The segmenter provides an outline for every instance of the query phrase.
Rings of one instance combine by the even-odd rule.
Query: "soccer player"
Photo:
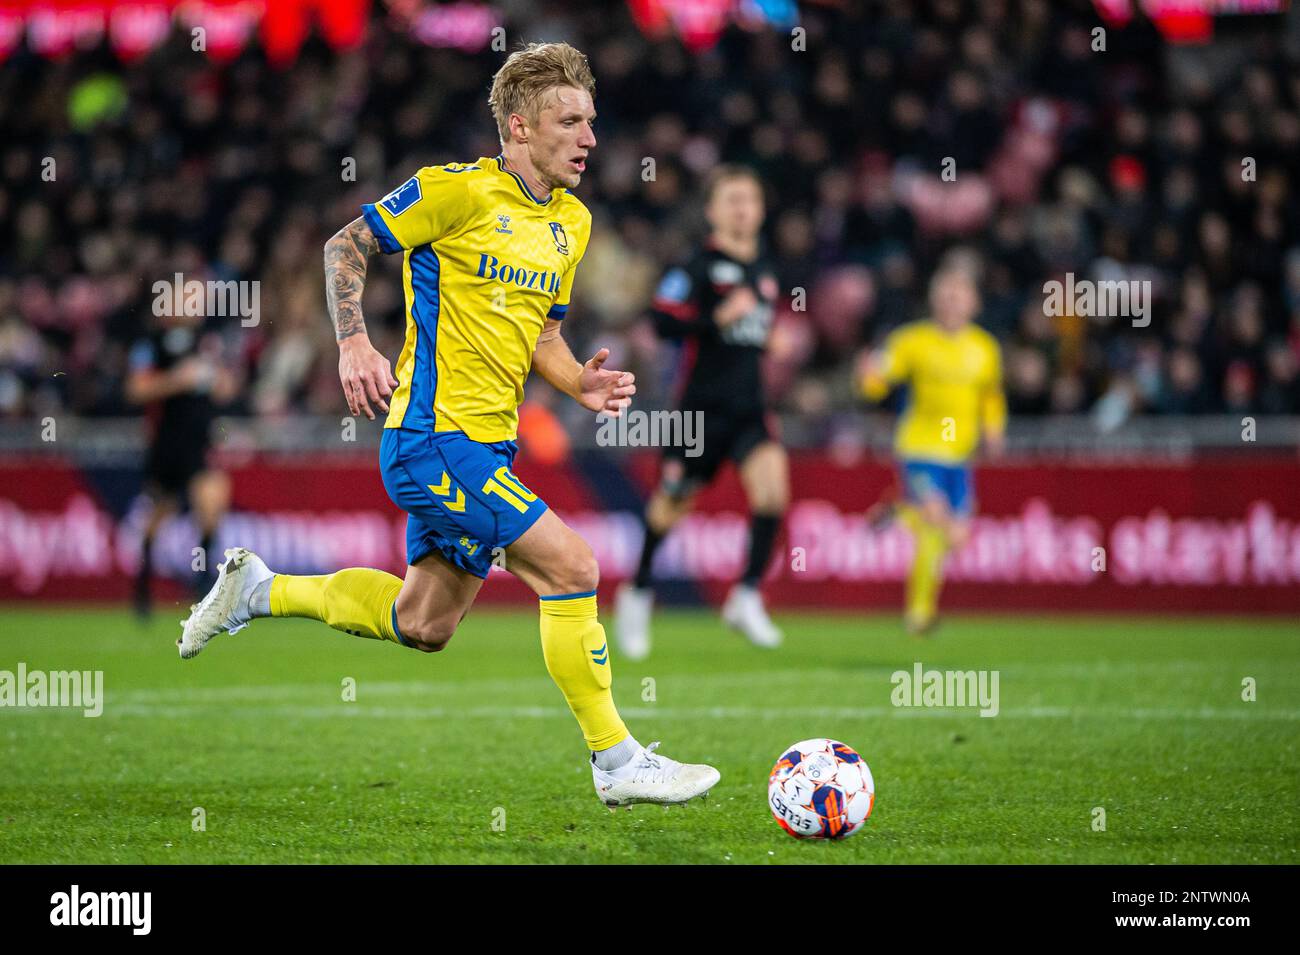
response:
[[[903,499],[882,501],[868,512],[869,523],[878,530],[897,517],[914,533],[914,560],[907,579],[905,626],[914,636],[928,633],[934,625],[945,554],[967,542],[975,504],[970,462],[982,438],[987,452],[997,457],[1003,450],[1007,411],[1002,389],[999,346],[992,335],[972,323],[981,306],[972,262],[951,255],[932,276],[929,288],[930,318],[902,326],[890,335],[880,350],[866,354],[859,368],[861,389],[870,400],[881,401],[895,384],[908,386],[908,398],[897,425],[894,446],[900,464]]]
[[[644,659],[651,649],[652,561],[661,542],[692,507],[696,496],[727,459],[735,462],[751,512],[748,559],[742,578],[730,591],[722,611],[723,620],[761,648],[779,647],[783,636],[767,615],[759,590],[789,499],[788,455],[767,427],[760,362],[771,331],[778,283],[760,247],[759,233],[765,216],[762,185],[755,172],[743,166],[725,165],[715,168],[706,182],[704,213],[712,230],[705,244],[684,267],[670,269],[661,280],[653,304],[653,316],[661,336],[684,341],[683,385],[679,405],[683,413],[701,415],[703,446],[694,457],[683,447],[669,447],[663,458],[660,483],[646,507],[643,548],[634,580],[618,590],[615,629],[621,652],[631,659]]]
[[[178,314],[159,318],[159,324],[133,345],[129,355],[125,393],[129,402],[148,407],[150,434],[145,469],[145,493],[150,503],[142,535],[140,561],[135,582],[134,603],[138,616],[148,618],[152,606],[153,546],[157,532],[168,517],[187,507],[196,526],[203,562],[189,582],[197,600],[211,584],[211,552],[216,531],[229,506],[230,484],[228,475],[208,463],[214,406],[233,397],[238,382],[219,362],[220,343],[215,335],[204,335],[199,317]]]
[[[218,583],[185,623],[180,656],[190,658],[216,633],[237,631],[255,617],[308,617],[350,634],[431,652],[443,650],[476,597],[496,555],[538,594],[544,662],[584,732],[597,795],[610,807],[640,802],[679,803],[704,794],[720,779],[714,767],[679,763],[640,745],[624,726],[612,699],[610,653],[595,603],[599,570],[590,547],[513,474],[518,407],[530,368],[590,411],[620,416],[636,391],[632,374],[604,367],[609,353],[603,347],[584,365],[576,361],[560,333],[576,268],[587,247],[591,215],[574,194],[594,146],[594,83],[585,56],[565,43],[533,44],[510,55],[493,79],[489,102],[503,144],[500,156],[422,169],[339,232],[325,246],[327,297],[340,349],[340,377],[350,410],[374,418],[374,407],[388,413],[381,444],[381,474],[391,499],[408,514],[406,578],[372,569],[350,568],[323,576],[275,575],[247,549],[230,549]],[[405,343],[394,371],[368,338],[360,304],[369,256],[378,251],[401,254],[407,318]]]

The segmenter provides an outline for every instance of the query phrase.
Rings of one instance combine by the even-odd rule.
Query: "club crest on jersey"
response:
[[[513,235],[512,231],[509,227],[510,215],[498,214],[497,216],[499,224],[495,231],[500,234]]]
[[[558,251],[562,254],[567,255],[569,251],[567,237],[564,229],[561,223],[554,221],[548,223],[550,228]]]
[[[413,177],[407,181],[381,200],[379,204],[385,208],[393,217],[399,216],[421,199],[421,189],[419,177]]]

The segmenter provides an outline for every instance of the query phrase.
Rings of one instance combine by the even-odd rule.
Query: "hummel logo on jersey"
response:
[[[597,650],[593,650],[589,651],[592,656],[594,662],[599,665],[603,665],[607,663],[608,659],[607,643]]]
[[[509,227],[510,215],[498,214],[497,216],[499,224],[495,231],[501,234],[512,235],[513,233]]]
[[[553,271],[538,271],[501,263],[497,257],[481,252],[477,276],[528,289],[533,289],[548,293],[557,293],[561,287],[561,273]]]

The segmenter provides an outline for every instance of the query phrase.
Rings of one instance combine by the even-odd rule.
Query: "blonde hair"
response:
[[[594,97],[595,82],[585,55],[566,42],[532,43],[512,53],[494,76],[488,101],[503,144],[509,139],[509,117],[516,112],[535,123],[546,104],[543,99],[548,91],[557,87],[568,86],[584,89]]]
[[[950,249],[943,255],[931,278],[931,288],[941,279],[950,273],[960,273],[978,287],[983,277],[983,264],[979,253],[970,247],[959,246]]]
[[[729,163],[723,163],[711,168],[705,179],[704,186],[704,199],[706,204],[711,202],[717,190],[723,183],[738,179],[750,179],[758,188],[761,195],[764,190],[762,180],[757,172],[753,168],[741,164]]]

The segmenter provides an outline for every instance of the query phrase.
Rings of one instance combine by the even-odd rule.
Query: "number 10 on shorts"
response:
[[[509,503],[520,513],[527,512],[528,503],[538,500],[537,495],[530,491],[510,472],[506,466],[498,468],[482,487],[484,493],[497,495]]]

